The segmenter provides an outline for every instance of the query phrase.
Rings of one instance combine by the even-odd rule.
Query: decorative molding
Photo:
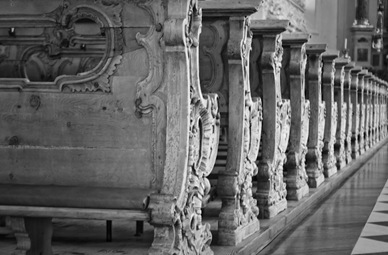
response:
[[[110,3],[100,0],[96,1],[92,4],[85,0],[78,1],[68,0],[52,12],[40,15],[12,15],[12,19],[6,15],[0,16],[0,28],[19,27],[29,27],[34,24],[44,30],[42,36],[29,38],[25,37],[0,38],[5,43],[10,40],[13,45],[20,45],[18,54],[25,64],[34,54],[44,54],[47,62],[40,62],[35,58],[31,64],[37,65],[44,69],[57,68],[56,72],[60,75],[53,81],[30,81],[26,75],[26,66],[19,66],[20,78],[0,78],[0,89],[16,89],[26,91],[60,91],[83,92],[111,92],[110,79],[117,67],[121,63],[123,46],[121,14],[122,7],[120,3]],[[52,58],[58,57],[73,56],[89,58],[96,57],[102,59],[90,70],[81,70],[85,72],[72,75],[62,75],[59,70],[69,63],[65,58],[61,64]],[[101,29],[101,36],[78,35],[74,29],[75,22],[81,19],[88,19],[98,24]],[[103,49],[89,50],[89,45],[97,44],[105,44]],[[91,64],[91,60],[85,59],[84,67]],[[79,50],[76,45],[81,45]]]

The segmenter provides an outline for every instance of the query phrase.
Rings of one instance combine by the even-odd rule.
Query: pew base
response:
[[[316,188],[318,187],[324,182],[325,178],[323,173],[320,173],[320,175],[315,177],[310,177],[309,175],[308,184],[311,189],[312,188]]]
[[[324,168],[324,174],[325,178],[329,178],[337,173],[337,168],[334,164],[334,166],[326,168]]]
[[[280,213],[281,212],[287,209],[287,202],[286,198],[283,198],[275,203],[275,204],[269,206],[267,205],[261,205],[259,204],[260,211],[259,218],[264,219],[269,219],[274,217]]]
[[[303,186],[298,188],[291,188],[287,189],[287,199],[290,200],[294,200],[298,201],[309,194],[309,187],[306,182],[306,185]]]
[[[255,218],[247,224],[240,226],[236,229],[233,230],[225,228],[219,228],[218,231],[218,244],[224,246],[236,246],[248,237],[260,230],[260,224],[258,219],[256,218]]]

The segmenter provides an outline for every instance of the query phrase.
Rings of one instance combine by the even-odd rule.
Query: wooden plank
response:
[[[132,149],[68,148],[16,147],[14,148],[0,147],[0,154],[3,155],[0,159],[0,183],[13,184],[66,185],[104,187],[120,187],[143,188],[150,188],[151,182],[155,176],[152,170],[151,152],[147,150]]]
[[[107,220],[116,220],[125,219],[130,220],[149,221],[150,217],[149,212],[140,210],[129,210],[93,209],[71,208],[64,208],[42,207],[15,206],[6,206],[0,205],[0,215],[24,216],[25,217],[43,217],[66,218],[86,219]]]

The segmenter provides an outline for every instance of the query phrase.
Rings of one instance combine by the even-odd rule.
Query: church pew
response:
[[[361,81],[360,76],[362,69],[360,66],[355,66],[355,67],[351,69],[351,86],[350,91],[351,89],[351,100],[353,109],[352,122],[352,140],[351,144],[352,150],[352,159],[356,159],[360,156],[359,135],[360,129],[359,131],[360,115],[360,107],[358,94],[358,90],[362,88],[360,87]]]
[[[359,127],[358,125],[359,131],[359,137],[358,141],[359,145],[359,151],[360,155],[365,153],[365,141],[364,137],[365,127],[365,103],[364,99],[365,79],[366,74],[367,76],[367,72],[368,71],[364,70],[363,71],[359,73],[358,102],[359,108]]]
[[[213,254],[210,248],[212,237],[209,224],[202,224],[201,203],[211,188],[207,178],[215,162],[219,133],[219,118],[217,96],[213,94],[202,94],[198,76],[198,46],[201,18],[196,1],[173,0],[163,5],[157,0],[145,3],[137,1],[48,1],[24,1],[24,5],[1,6],[0,19],[1,41],[26,59],[20,68],[26,71],[16,74],[10,72],[11,79],[3,76],[9,71],[5,66],[0,66],[1,132],[3,136],[1,147],[3,154],[0,171],[0,215],[10,216],[10,224],[17,240],[15,254],[51,255],[52,218],[62,218],[147,221],[154,227],[154,238],[148,254],[167,254],[182,253]],[[84,20],[96,24],[96,34],[80,34],[77,26],[84,26]],[[85,57],[84,65],[93,67],[73,75],[72,63],[81,63],[72,58]],[[44,37],[29,36],[28,32],[43,31]],[[42,72],[45,76],[35,75]]]
[[[345,141],[345,154],[346,164],[349,164],[352,160],[352,148],[351,144],[352,134],[353,111],[357,109],[353,109],[353,105],[351,101],[351,88],[352,76],[351,71],[355,66],[355,62],[351,62],[345,66],[344,69],[345,73],[344,82],[344,101],[347,105],[346,121],[345,136],[346,136]]]
[[[325,122],[325,114],[326,108],[325,103],[322,99],[321,74],[322,76],[322,54],[326,51],[327,47],[326,44],[307,44],[306,47],[307,58],[306,79],[306,96],[310,103],[310,119],[309,121],[308,150],[306,157],[306,169],[308,176],[308,183],[310,188],[316,188],[324,182],[322,151],[324,144],[323,140],[324,136]]]
[[[287,202],[286,197],[287,193],[286,186],[283,175],[283,168],[286,158],[285,152],[288,144],[291,120],[291,114],[290,101],[283,98],[281,93],[280,74],[282,54],[283,54],[281,34],[286,30],[289,24],[288,20],[256,20],[251,22],[251,30],[253,34],[253,43],[252,50],[251,65],[251,94],[262,98],[263,102],[262,150],[258,162],[257,188],[256,197],[260,211],[259,218],[272,218],[287,208]]]
[[[250,31],[249,15],[257,11],[257,1],[243,1],[235,2],[234,1],[200,1],[203,15],[203,30],[200,40],[200,78],[203,91],[217,93],[220,99],[221,125],[222,130],[220,139],[222,144],[218,153],[217,167],[213,173],[217,179],[216,195],[221,199],[222,205],[218,220],[218,245],[236,245],[260,229],[259,221],[257,217],[259,213],[256,200],[253,196],[252,181],[258,172],[256,163],[261,137],[262,109],[261,98],[251,95],[249,82],[249,57],[252,39]]]
[[[337,124],[337,119],[338,113],[337,108],[337,104],[334,100],[334,82],[335,64],[335,60],[338,56],[338,52],[325,52],[322,57],[323,64],[322,83],[322,88],[323,100],[325,101],[326,105],[325,130],[324,135],[324,145],[322,153],[323,155],[323,160],[324,174],[327,179],[337,172],[336,163],[336,159],[334,153],[334,147]]]
[[[309,131],[310,105],[310,101],[306,100],[305,91],[305,76],[306,62],[307,58],[305,45],[311,37],[309,34],[283,34],[282,39],[283,53],[281,74],[281,86],[283,98],[290,100],[291,108],[291,118],[290,137],[287,150],[287,159],[284,168],[285,180],[287,191],[287,200],[300,200],[309,194],[308,178],[305,165],[305,160],[307,152],[307,143]]]
[[[350,58],[340,57],[335,60],[335,66],[334,89],[334,99],[337,105],[337,122],[335,140],[334,147],[334,151],[336,159],[336,165],[338,171],[346,165],[345,143],[346,133],[346,126],[348,107],[344,99],[345,66],[350,62]]]
[[[371,102],[371,96],[370,98],[371,92],[371,82],[373,78],[373,74],[369,72],[364,76],[364,97],[365,111],[365,115],[364,122],[365,120],[364,127],[364,150],[366,151],[370,149],[370,132]]]

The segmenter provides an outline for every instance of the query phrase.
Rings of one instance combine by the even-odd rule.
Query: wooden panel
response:
[[[128,149],[109,149],[77,148],[51,148],[24,146],[15,148],[4,147],[0,148],[0,165],[2,166],[0,170],[0,183],[15,184],[31,184],[50,185],[54,184],[59,185],[118,187],[145,188],[150,187],[150,182],[154,177],[152,170],[150,150]]]
[[[79,208],[75,209],[69,208],[61,208],[39,207],[15,206],[0,206],[0,215],[28,216],[29,217],[44,217],[67,218],[85,219],[108,220],[117,220],[121,219],[130,220],[137,220],[148,221],[150,217],[148,212],[139,210],[115,210],[103,209],[105,210],[97,209],[85,209]]]

